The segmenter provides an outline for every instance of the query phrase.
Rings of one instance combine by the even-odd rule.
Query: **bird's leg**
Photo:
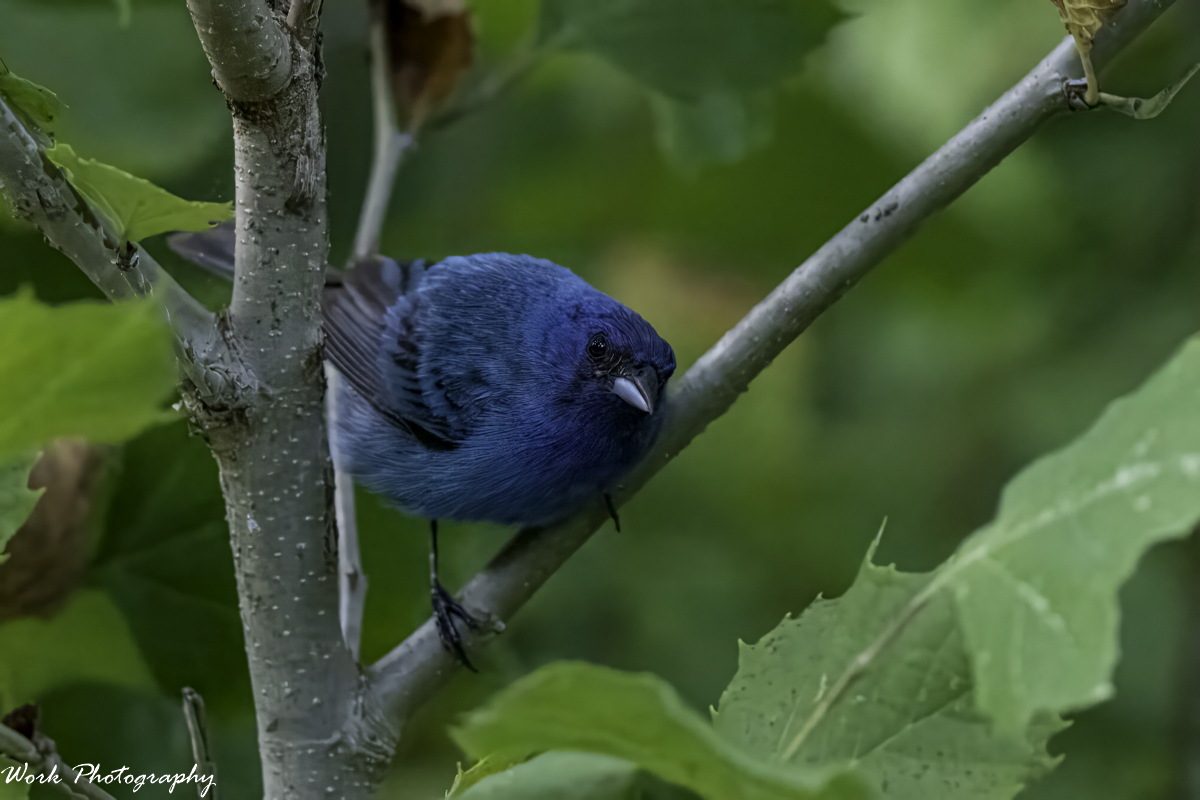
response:
[[[478,671],[467,657],[455,619],[459,619],[471,629],[477,629],[480,623],[443,587],[438,578],[438,537],[437,520],[431,520],[431,531],[430,572],[432,605],[441,642],[464,666],[474,672]]]
[[[603,496],[607,509],[614,523],[616,531],[620,532],[621,528],[619,515],[614,504],[610,493],[604,492]]]

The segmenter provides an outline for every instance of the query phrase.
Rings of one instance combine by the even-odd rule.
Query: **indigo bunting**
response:
[[[363,259],[344,274],[331,273],[322,297],[327,357],[346,380],[338,401],[336,463],[399,508],[431,520],[431,597],[442,643],[469,667],[456,620],[474,628],[478,623],[443,588],[437,576],[437,519],[484,520],[502,524],[543,525],[561,520],[592,497],[603,497],[619,526],[608,494],[650,449],[662,425],[661,401],[676,364],[672,349],[643,318],[555,263],[522,255],[494,253],[449,258],[427,267],[420,261],[404,264],[382,257]],[[211,232],[175,236],[171,245],[189,260],[225,271],[231,264],[231,239],[221,244]]]

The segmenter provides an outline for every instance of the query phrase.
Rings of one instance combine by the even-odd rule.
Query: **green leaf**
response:
[[[585,753],[550,752],[501,772],[484,777],[464,792],[457,794],[452,790],[447,799],[460,797],[464,800],[643,800],[639,767],[629,761],[609,756]]]
[[[842,17],[826,0],[612,0],[600,3],[589,0],[545,0],[542,5],[541,36],[544,41],[596,52],[654,90],[685,99],[695,99],[714,91],[752,91],[770,87],[800,70],[807,55]]]
[[[29,793],[29,785],[25,783],[9,782],[5,779],[8,774],[7,770],[11,768],[18,772],[21,770],[21,764],[5,757],[0,755],[0,800],[26,800]]]
[[[37,460],[36,456],[22,458],[18,457],[0,463],[0,565],[8,558],[3,552],[8,541],[27,520],[43,490],[32,490],[28,488],[29,474]]]
[[[574,0],[544,0],[540,25],[543,47],[559,46],[594,52],[628,73],[650,91],[659,145],[674,163],[690,171],[705,163],[731,163],[770,140],[771,90],[801,70],[807,54],[821,42],[842,15],[827,0]]]
[[[112,304],[82,302],[55,307],[44,306],[26,292],[0,300],[0,340],[8,344],[0,352],[0,459],[27,452],[58,436],[77,435],[98,442],[118,442],[168,417],[160,408],[174,388],[176,378],[170,333],[160,308],[150,299]]]
[[[61,688],[40,699],[39,708],[47,732],[68,764],[101,764],[102,773],[110,771],[109,764],[128,767],[127,775],[187,774],[194,762],[185,719],[181,712],[179,696],[119,686],[83,683]],[[207,713],[207,741],[218,769],[216,787],[222,800],[263,800],[261,769],[253,714],[227,716]],[[178,785],[173,793],[169,785],[114,785],[105,786],[117,800],[176,800],[180,797],[195,800],[205,784]],[[63,796],[37,790],[38,800]],[[205,800],[213,800],[213,791],[206,791]]]
[[[89,574],[91,583],[105,590],[122,613],[160,688],[175,697],[184,686],[191,686],[203,696],[210,711],[251,711],[252,698],[228,532],[216,464],[203,439],[190,436],[185,420],[148,431],[126,445],[122,452],[120,476],[105,522],[104,536]]]
[[[478,761],[467,770],[463,771],[460,763],[453,783],[447,793],[447,800],[452,800],[461,796],[469,789],[489,776],[501,773],[512,768],[521,762],[520,760],[506,759],[491,757],[484,757]]]
[[[25,117],[25,119],[47,134],[53,135],[57,123],[66,107],[52,91],[16,75],[0,60],[0,94],[9,105]]]
[[[988,719],[973,709],[970,668],[948,594],[942,592],[919,609],[912,602],[930,582],[932,575],[902,573],[870,564],[870,553],[855,582],[842,598],[816,601],[797,619],[787,618],[755,646],[741,645],[738,672],[722,697],[713,721],[719,735],[766,760],[809,766],[854,765],[881,797],[917,800],[931,797],[1006,800],[1054,763],[1045,752],[1046,741],[1059,727],[1052,722],[1038,724],[1022,735],[1006,736],[994,732]],[[859,657],[881,643],[888,649],[867,659],[866,671],[856,670]]]
[[[1068,447],[1033,464],[1013,480],[1004,491],[996,520],[966,541],[955,556],[943,566],[930,588],[951,587],[973,664],[978,706],[1007,730],[1021,730],[1038,711],[1061,711],[1089,706],[1112,695],[1111,674],[1117,658],[1118,591],[1144,551],[1157,542],[1186,535],[1200,517],[1200,339],[1193,339],[1160,371],[1135,393],[1113,403],[1091,430]]]
[[[56,128],[55,136],[69,142],[87,142],[90,154],[155,181],[201,168],[229,140],[231,121],[223,96],[211,86],[211,66],[197,40],[196,31],[186,5],[158,0],[140,0],[128,27],[123,27],[113,0],[0,0],[3,55],[11,66],[51,87],[70,105],[70,111]]]
[[[109,598],[96,589],[83,589],[73,595],[68,605],[52,619],[23,618],[0,625],[0,687],[4,687],[4,701],[11,706],[36,701],[55,688],[84,682],[116,684],[136,688],[154,688],[154,681],[131,635],[129,627]]]
[[[661,151],[678,167],[686,171],[695,171],[698,167],[711,163],[733,163],[743,158],[753,150],[766,144],[771,136],[772,99],[769,94],[760,92],[750,95],[723,92],[707,94],[694,101],[687,101],[660,94],[651,94],[651,107],[656,124],[656,139]]]
[[[63,170],[70,184],[85,197],[91,205],[113,225],[118,235],[129,241],[137,241],[169,231],[203,231],[233,216],[232,203],[215,203],[184,200],[145,180],[95,160],[79,158],[69,145],[61,143],[45,151],[47,157]]]
[[[710,800],[747,800],[866,797],[859,783],[849,776],[829,770],[786,769],[756,759],[722,740],[705,720],[685,706],[671,687],[652,675],[623,673],[590,664],[563,662],[550,664],[514,683],[483,708],[470,714],[451,736],[470,756],[520,759],[545,750],[574,750],[618,757],[634,763],[669,782],[683,786]]]

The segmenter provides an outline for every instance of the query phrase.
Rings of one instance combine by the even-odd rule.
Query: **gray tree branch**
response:
[[[372,3],[369,30],[370,73],[374,124],[374,139],[373,156],[368,185],[354,241],[353,256],[357,258],[367,257],[378,252],[379,241],[393,189],[396,174],[405,153],[415,143],[414,132],[400,132],[391,83],[388,35],[384,3]]]
[[[106,226],[51,162],[43,154],[41,145],[0,97],[0,181],[16,218],[35,224],[51,245],[69,257],[112,301],[152,295],[160,301],[173,327],[182,372],[209,398],[221,394],[227,389],[228,375],[223,364],[227,352],[218,332],[215,316],[194,299],[142,249],[135,245],[134,257],[121,257],[121,241]]]
[[[1083,73],[1072,39],[1067,38],[1025,77],[946,144],[881,197],[801,265],[712,348],[677,382],[667,404],[669,416],[656,450],[633,472],[616,502],[629,498],[729,407],[763,369],[813,321],[910,236],[924,220],[946,207],[1053,117],[1070,111],[1065,83]],[[599,501],[557,526],[520,531],[460,593],[459,600],[475,613],[503,625],[608,517]],[[373,688],[395,720],[401,723],[456,672],[456,660],[443,649],[431,619],[369,670]],[[1172,4],[1173,0],[1133,0],[1096,39],[1092,58],[1099,69]],[[478,647],[495,633],[483,630],[470,635],[468,645]]]
[[[231,537],[250,675],[255,699],[265,798],[367,798],[390,758],[395,738],[368,694],[356,694],[359,670],[343,641],[339,618],[339,579],[333,472],[326,440],[320,297],[328,255],[324,130],[317,101],[319,55],[287,29],[263,1],[189,0],[196,27],[233,114],[235,169],[235,275],[225,328],[243,371],[238,396],[221,406],[186,397],[194,421],[204,429],[218,463]]]

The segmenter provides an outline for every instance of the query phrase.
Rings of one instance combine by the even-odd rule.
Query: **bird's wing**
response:
[[[234,275],[234,261],[235,229],[232,221],[227,221],[207,230],[196,232],[176,232],[168,238],[169,246],[180,256],[228,280],[232,280]]]
[[[412,303],[409,297],[423,276],[423,261],[402,264],[386,258],[361,259],[339,279],[328,281],[322,295],[322,305],[326,334],[326,356],[358,394],[391,423],[407,431],[427,447],[444,450],[455,447],[455,440],[446,421],[431,413],[425,404],[415,380],[406,380],[407,375],[415,375],[419,356],[412,330]]]

